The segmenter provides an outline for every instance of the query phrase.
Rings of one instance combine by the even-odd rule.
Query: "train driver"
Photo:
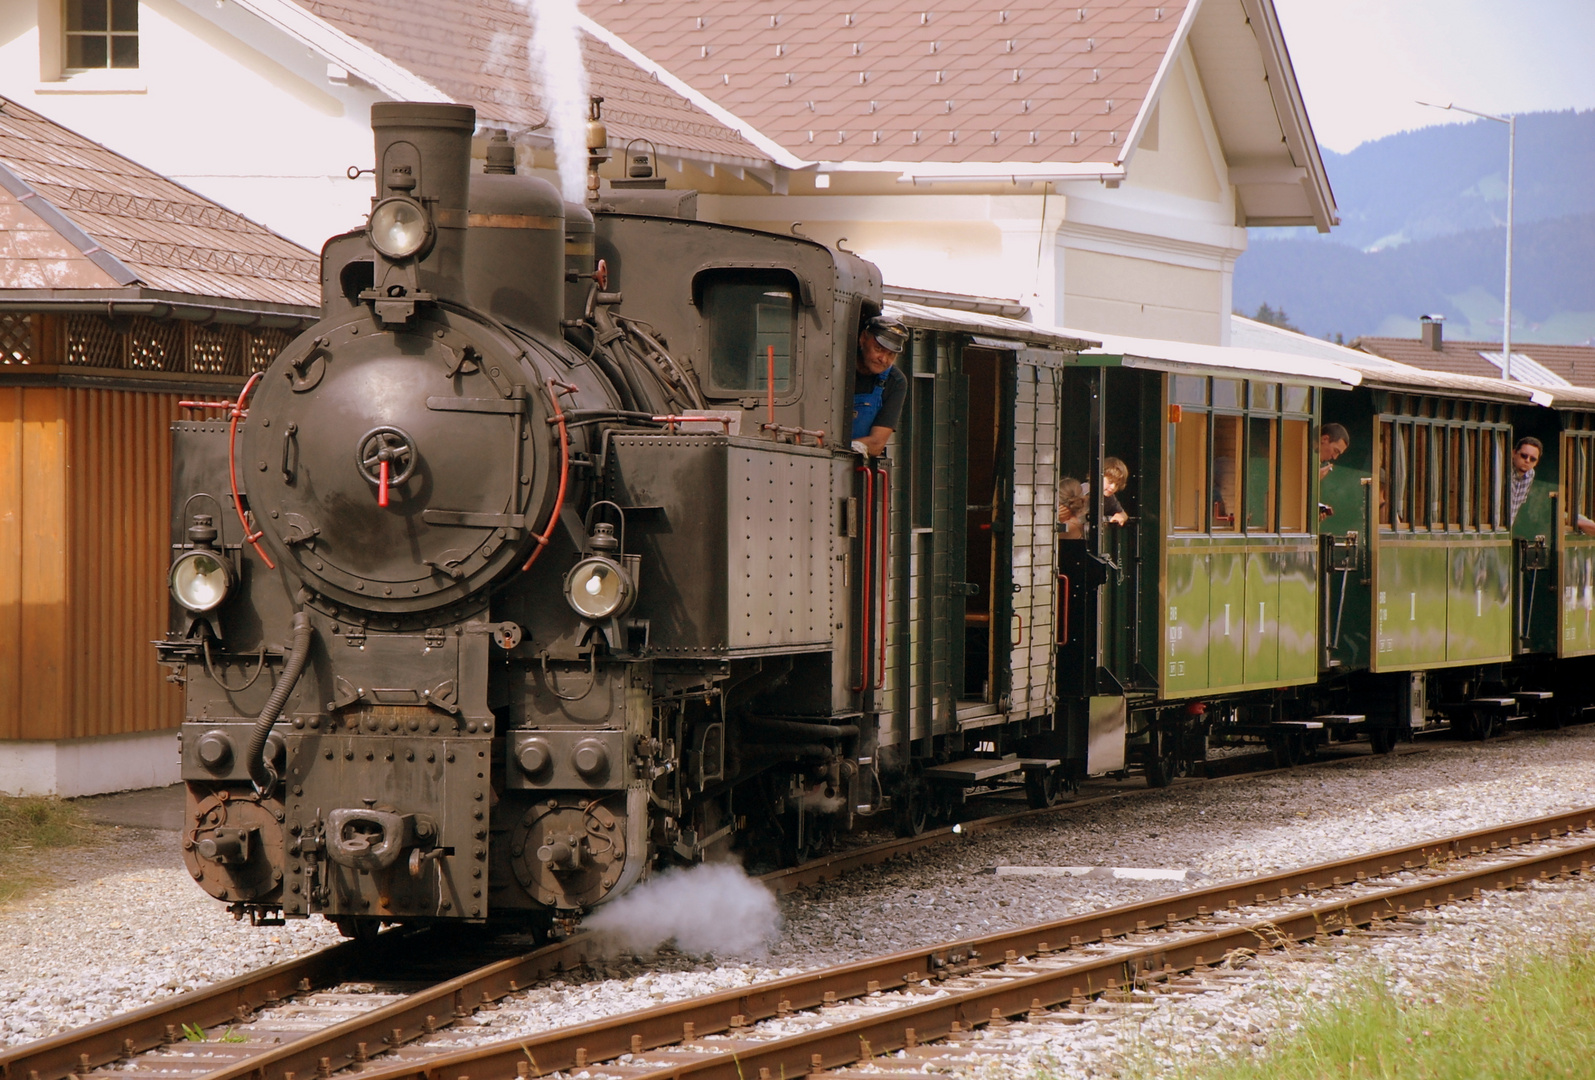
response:
[[[878,315],[869,320],[859,335],[853,398],[852,449],[872,457],[883,455],[889,439],[898,422],[907,394],[907,379],[894,363],[905,346],[908,334],[906,326],[894,318]]]

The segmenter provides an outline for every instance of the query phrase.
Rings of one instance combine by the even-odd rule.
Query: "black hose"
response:
[[[263,757],[267,741],[276,722],[306,664],[312,632],[309,616],[303,611],[294,613],[293,622],[293,644],[282,673],[276,681],[252,733],[246,757],[251,777],[259,794],[267,795],[274,789],[278,779],[274,769]]]

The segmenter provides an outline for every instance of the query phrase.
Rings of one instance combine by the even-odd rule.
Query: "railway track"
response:
[[[1536,878],[1586,872],[1595,856],[1595,807],[1227,884],[972,939],[847,964],[585,1024],[456,1050],[435,1045],[434,1033],[534,981],[584,964],[597,944],[584,934],[408,992],[336,994],[326,992],[372,958],[351,943],[0,1055],[2,1080],[62,1080],[101,1068],[178,1080],[298,1080],[355,1067],[363,1080],[445,1080],[522,1077],[581,1068],[627,1080],[660,1076],[747,1080],[846,1067],[863,1059],[1088,999],[1097,994],[1158,982],[1186,990],[1203,984],[1179,976],[1237,955],[1383,920]],[[185,1024],[228,1036],[192,1044],[183,1038]],[[415,950],[415,936],[392,935],[377,948]]]

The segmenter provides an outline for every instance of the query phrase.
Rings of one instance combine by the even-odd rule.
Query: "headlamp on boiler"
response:
[[[169,573],[169,585],[172,596],[182,607],[197,614],[202,614],[213,610],[225,600],[233,585],[232,571],[225,557],[217,551],[202,548],[187,551],[173,563]]]
[[[565,587],[566,599],[574,611],[584,619],[597,621],[623,615],[635,601],[636,589],[632,574],[619,562],[602,554],[589,554],[578,562],[566,576]]]
[[[389,259],[400,260],[422,255],[430,248],[434,235],[434,227],[430,216],[420,204],[405,196],[394,196],[378,202],[371,212],[367,231],[371,243],[376,250]]]

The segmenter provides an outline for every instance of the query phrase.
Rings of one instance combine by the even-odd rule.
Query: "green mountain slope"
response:
[[[1283,310],[1309,334],[1396,334],[1416,337],[1419,314],[1446,314],[1448,336],[1498,341],[1501,331],[1504,254],[1506,132],[1503,125],[1480,121],[1407,132],[1369,143],[1346,155],[1324,154],[1343,224],[1326,237],[1306,230],[1252,230],[1251,249],[1236,262],[1235,308],[1249,314],[1264,302]],[[1519,341],[1583,343],[1595,337],[1595,111],[1528,114],[1519,119],[1518,142],[1513,335]]]

